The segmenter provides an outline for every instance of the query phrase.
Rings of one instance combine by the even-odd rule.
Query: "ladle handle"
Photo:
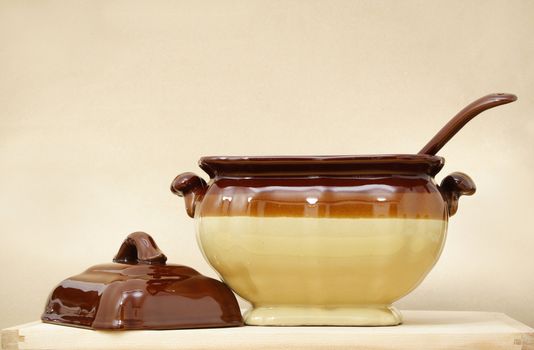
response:
[[[439,131],[418,153],[421,154],[435,155],[463,126],[473,118],[482,112],[497,106],[516,101],[517,97],[513,94],[495,93],[483,97],[473,102],[464,108]]]

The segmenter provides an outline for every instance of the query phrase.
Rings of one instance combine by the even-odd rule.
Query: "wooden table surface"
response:
[[[46,324],[35,322],[5,329],[1,333],[1,350],[30,349],[67,349],[71,350],[84,349],[88,350],[123,349],[133,350],[142,349],[152,350],[163,349],[230,349],[234,350],[245,349],[263,350],[272,349],[300,349],[304,350],[331,349],[426,349],[482,349],[486,350],[499,349],[534,350],[534,330],[527,326],[501,313],[452,311],[403,311],[404,322],[401,326],[383,327],[247,327],[209,329],[155,331],[96,331]]]

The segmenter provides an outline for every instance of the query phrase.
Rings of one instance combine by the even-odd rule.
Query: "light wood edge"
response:
[[[359,344],[352,344],[324,339],[309,339],[301,343],[283,342],[288,339],[269,339],[265,343],[253,344],[237,341],[233,341],[222,349],[249,350],[252,346],[257,350],[279,350],[283,349],[300,350],[330,350],[334,349],[345,350],[361,349],[392,350],[412,350],[414,347],[429,350],[463,349],[476,350],[501,350],[505,349],[524,350],[531,350],[530,345],[523,343],[517,334],[506,333],[489,335],[482,341],[478,338],[480,334],[431,334],[423,339],[413,333],[405,336],[389,335],[376,341],[376,337],[367,335],[362,337]],[[72,342],[57,344],[50,343],[49,340],[45,342],[22,344],[22,349],[41,349],[84,350],[88,349],[87,343],[82,345]],[[138,345],[130,341],[126,342],[112,342],[108,340],[98,340],[93,344],[95,349],[109,350],[113,349],[144,350],[149,349],[145,343]],[[23,343],[25,339],[19,339],[18,331],[10,330],[6,332],[11,336],[1,350],[19,350],[19,342]],[[179,348],[185,350],[214,350],[221,349],[221,345],[216,343],[195,342],[194,344],[189,344]],[[155,350],[159,349],[178,350],[178,344],[170,345],[168,339],[162,343],[160,348],[156,343],[150,349]]]
[[[497,315],[500,321],[501,321],[518,330],[521,336],[521,350],[534,350],[534,329],[512,318],[507,315],[502,313],[498,313]]]
[[[6,329],[1,331],[1,337],[0,341],[1,347],[2,350],[19,350],[19,341],[24,341],[24,339],[20,339],[19,334],[19,330],[17,329]]]
[[[505,314],[501,313],[496,313],[496,315],[498,315],[499,320],[518,330],[519,332],[526,333],[534,333],[534,329],[512,318]]]
[[[522,346],[521,350],[534,350],[534,333],[525,333],[527,334],[522,334]]]
[[[19,343],[24,341],[24,336],[20,334],[20,330],[32,327],[38,325],[42,323],[41,321],[35,321],[7,328],[1,330],[0,343],[0,350],[19,350]]]

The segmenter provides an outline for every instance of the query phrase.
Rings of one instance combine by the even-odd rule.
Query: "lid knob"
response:
[[[162,265],[166,263],[167,258],[159,248],[151,236],[144,232],[134,232],[127,236],[113,260],[114,263],[135,264],[158,264]]]

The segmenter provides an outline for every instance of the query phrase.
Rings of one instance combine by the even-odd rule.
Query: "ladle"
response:
[[[420,154],[436,155],[439,150],[468,122],[483,111],[493,108],[497,106],[513,102],[517,100],[516,96],[512,94],[500,93],[493,93],[480,98],[468,105],[457,114],[417,153]]]

